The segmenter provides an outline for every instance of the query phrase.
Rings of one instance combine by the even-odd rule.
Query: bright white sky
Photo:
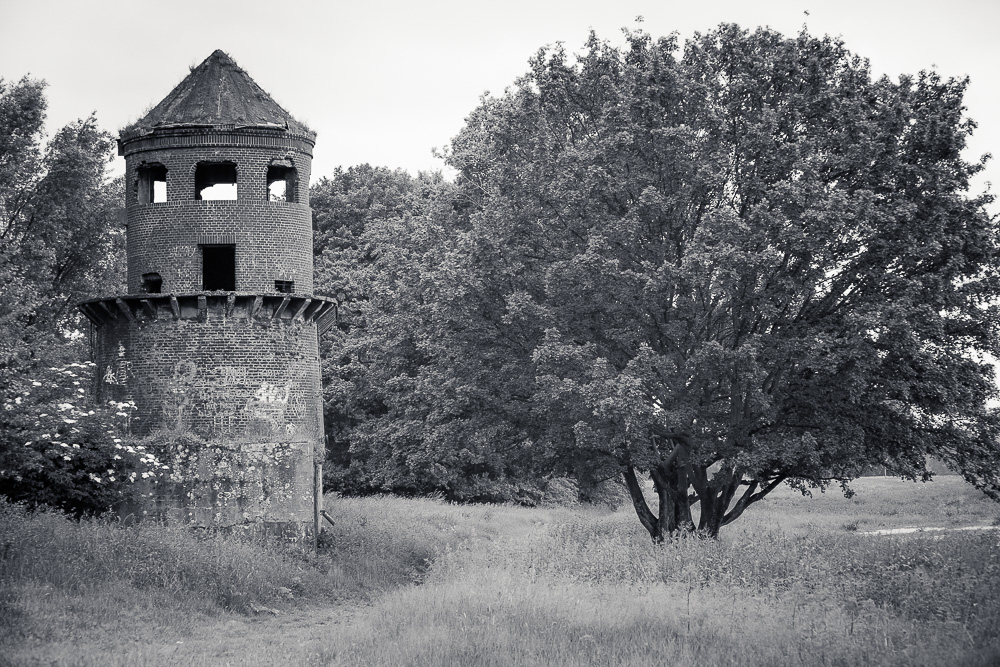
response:
[[[636,27],[635,17],[644,16],[643,29],[657,37],[677,30],[683,39],[727,21],[749,28],[765,25],[792,36],[806,23],[811,34],[841,36],[850,50],[871,60],[874,73],[894,76],[933,68],[945,76],[971,76],[966,101],[969,115],[979,123],[967,159],[1000,149],[1000,42],[995,33],[1000,23],[1000,0],[837,0],[743,0],[509,0],[487,4],[466,0],[267,0],[174,0],[155,2],[132,0],[0,0],[0,77],[12,81],[27,73],[48,81],[49,131],[95,110],[102,126],[115,132],[164,97],[188,71],[219,47],[228,53],[289,112],[318,132],[313,177],[330,174],[336,166],[366,163],[415,171],[442,168],[431,149],[448,144],[485,91],[500,93],[527,69],[527,61],[541,46],[563,41],[571,52],[579,50],[592,27],[600,37],[620,44],[622,27]],[[1000,166],[992,164],[985,178],[1000,184]]]

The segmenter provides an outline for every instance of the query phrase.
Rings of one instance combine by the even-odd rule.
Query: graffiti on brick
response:
[[[163,394],[163,411],[165,420],[178,430],[186,429],[190,425],[192,401],[194,398],[192,390],[198,369],[194,363],[188,360],[181,360],[174,365],[172,377],[166,381]]]
[[[289,383],[278,385],[264,381],[247,401],[246,406],[247,413],[253,418],[262,420],[269,423],[275,428],[283,428],[285,420],[285,414],[289,401],[291,387]]]
[[[123,344],[119,342],[117,356],[107,367],[102,380],[107,384],[124,386],[128,384],[128,380],[132,377],[132,362],[126,358],[126,351]]]

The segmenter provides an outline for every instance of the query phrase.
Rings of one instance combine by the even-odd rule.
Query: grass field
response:
[[[435,501],[392,498],[327,499],[327,509],[338,521],[323,554],[220,537],[199,537],[179,528],[71,521],[54,514],[31,514],[0,504],[0,665],[35,665],[1000,665],[1000,530],[877,536],[864,533],[884,528],[999,526],[1000,507],[955,477],[942,477],[927,485],[874,477],[857,481],[853,500],[832,492],[808,498],[782,488],[723,531],[719,541],[691,539],[654,549],[628,506],[616,511],[586,507],[458,506]]]

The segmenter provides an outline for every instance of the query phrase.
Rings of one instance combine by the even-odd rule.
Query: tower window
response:
[[[161,164],[142,165],[137,170],[136,194],[138,203],[160,203],[167,201],[166,190],[166,182],[167,168]]]
[[[160,274],[155,272],[142,274],[142,288],[145,293],[161,293],[162,283],[162,278]]]
[[[227,162],[219,163],[199,163],[196,168],[195,179],[195,200],[237,200],[237,171],[235,163]]]
[[[235,291],[236,287],[235,272],[235,245],[203,245],[202,249],[203,291]]]
[[[271,164],[267,171],[268,201],[282,201],[291,203],[296,201],[297,174],[295,168],[291,165],[290,160],[281,160]]]
[[[275,291],[281,293],[294,293],[294,281],[290,280],[275,280],[274,283],[275,287]]]

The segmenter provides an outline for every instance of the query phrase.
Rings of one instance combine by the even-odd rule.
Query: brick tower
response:
[[[88,301],[79,306],[93,324],[97,401],[134,401],[130,429],[159,460],[161,473],[143,491],[146,500],[134,511],[198,526],[231,527],[245,525],[301,535],[314,520],[314,462],[323,460],[323,431],[318,336],[335,319],[335,302],[313,294],[312,227],[308,185],[315,134],[289,115],[224,52],[216,50],[145,116],[121,132],[118,152],[126,159],[127,294]]]

